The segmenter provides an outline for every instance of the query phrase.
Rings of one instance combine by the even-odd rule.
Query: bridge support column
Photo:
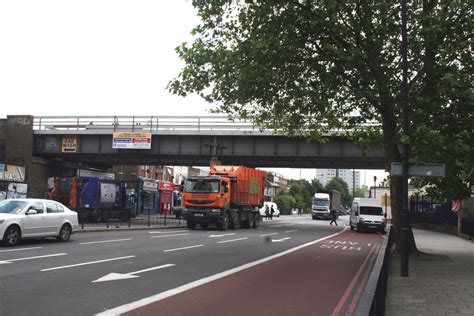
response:
[[[41,198],[45,197],[47,190],[47,173],[48,167],[43,163],[38,163],[37,159],[33,159],[33,116],[29,115],[8,115],[5,134],[5,163],[25,167],[25,183],[28,184],[28,191],[27,196],[32,197]]]

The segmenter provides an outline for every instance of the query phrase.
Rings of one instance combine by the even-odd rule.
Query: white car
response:
[[[77,213],[69,209],[60,203],[52,200],[36,199],[8,199],[0,202],[0,240],[6,246],[15,246],[23,238],[56,237],[58,241],[68,241],[72,233],[79,228]]]
[[[264,203],[263,207],[259,210],[261,218],[266,216],[265,211],[266,206],[268,205],[269,211],[273,205],[274,211],[273,216],[278,217],[280,216],[280,212],[276,203],[272,202],[264,202]]]

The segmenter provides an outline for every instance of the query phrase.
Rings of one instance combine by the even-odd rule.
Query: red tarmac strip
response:
[[[130,316],[141,315],[289,315],[339,315],[352,314],[371,270],[384,235],[378,234],[362,234],[350,231],[346,232],[263,263],[155,302],[123,314]]]

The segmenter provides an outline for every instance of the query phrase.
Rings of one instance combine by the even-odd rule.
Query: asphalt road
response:
[[[163,293],[176,293],[199,280],[207,289],[206,296],[219,294],[208,289],[219,281],[219,289],[235,290],[240,291],[235,285],[270,284],[284,288],[288,286],[287,302],[295,301],[292,297],[295,285],[286,275],[296,271],[302,271],[299,265],[302,260],[294,260],[290,257],[305,257],[301,252],[318,251],[315,259],[309,266],[316,271],[321,267],[334,266],[338,269],[330,269],[326,282],[340,281],[340,285],[331,293],[331,306],[338,306],[371,248],[368,244],[381,241],[382,234],[359,234],[348,232],[344,242],[364,237],[365,246],[359,250],[345,251],[336,234],[342,232],[343,226],[329,226],[329,221],[314,221],[309,217],[290,216],[265,222],[257,229],[243,229],[234,231],[171,229],[83,233],[75,234],[70,242],[60,243],[53,240],[24,241],[17,248],[0,248],[0,315],[92,315]],[[201,288],[195,288],[157,303],[164,303],[168,300],[179,299],[180,309],[164,313],[151,310],[152,314],[172,314],[195,315],[191,303],[177,296],[189,294]],[[232,274],[228,271],[272,256],[332,235],[329,239],[325,240]],[[301,285],[298,293],[314,290],[314,286],[307,287],[301,282],[297,282],[296,289]],[[264,291],[262,297],[271,296],[264,286],[260,288],[256,286],[254,291]],[[228,304],[226,309],[212,310],[214,314],[224,315],[228,308]],[[301,280],[313,285],[313,274]],[[327,283],[322,283],[315,286],[327,292]],[[350,300],[346,300],[341,310],[349,308]],[[270,263],[277,264],[278,268],[264,268]],[[211,314],[211,309],[201,309],[202,314]],[[258,301],[248,300],[247,308]],[[237,276],[242,276],[242,281],[235,282]],[[216,281],[207,283],[213,275]],[[281,294],[276,294],[277,300],[282,300]],[[250,277],[241,273],[253,273]],[[355,291],[348,294],[351,298]],[[228,275],[222,278],[215,277]]]

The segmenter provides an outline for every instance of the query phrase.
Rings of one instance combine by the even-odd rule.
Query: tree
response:
[[[299,183],[294,185],[290,187],[289,193],[294,199],[295,203],[293,206],[298,208],[299,209],[307,209],[311,208],[312,197],[312,193],[311,192],[312,188],[308,181],[304,180],[300,181],[299,182]]]
[[[425,0],[411,3],[409,8],[410,110],[411,133],[404,136],[401,126],[401,85],[402,71],[400,65],[400,4],[392,1],[323,1],[275,0],[263,2],[233,2],[221,1],[193,1],[202,22],[192,30],[196,40],[191,44],[184,44],[176,49],[185,65],[178,77],[169,83],[169,90],[182,96],[195,92],[216,105],[215,111],[225,113],[231,118],[251,119],[262,128],[276,128],[278,132],[290,135],[302,135],[322,141],[327,133],[337,130],[363,145],[378,148],[384,152],[387,163],[402,160],[398,145],[405,142],[411,145],[413,162],[443,162],[449,165],[445,179],[430,181],[442,191],[449,186],[449,194],[459,198],[466,196],[473,174],[472,166],[473,108],[472,7],[469,1]],[[391,177],[392,219],[397,224],[401,198],[401,177]],[[367,126],[366,122],[379,123]],[[453,121],[457,127],[451,129]]]
[[[369,188],[366,186],[364,185],[360,187],[355,189],[355,192],[354,197],[365,197],[366,192],[369,192]]]
[[[324,188],[320,181],[318,179],[314,178],[311,182],[312,191],[311,189],[312,195],[313,197],[315,193],[323,189]]]
[[[294,207],[295,203],[296,203],[294,197],[289,194],[279,194],[274,198],[274,202],[277,204],[281,214],[283,215],[287,215],[291,213],[291,209]]]
[[[343,205],[347,206],[351,206],[352,202],[352,197],[349,192],[347,183],[342,179],[337,177],[334,177],[326,184],[325,189],[328,190],[335,190],[341,193],[341,201]]]

